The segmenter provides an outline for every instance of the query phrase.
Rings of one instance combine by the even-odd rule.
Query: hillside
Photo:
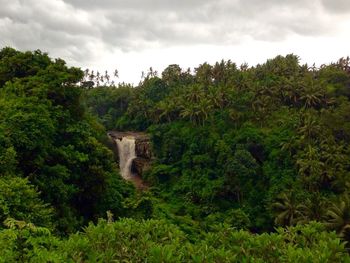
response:
[[[11,48],[2,48],[0,55],[0,262],[120,262],[230,262],[346,262],[350,260],[347,243],[350,239],[350,116],[350,62],[348,58],[318,68],[300,64],[296,55],[278,56],[258,66],[238,65],[230,61],[220,61],[213,65],[204,62],[193,71],[185,70],[176,65],[170,65],[159,75],[151,70],[135,88],[128,84],[106,85],[95,76],[84,75],[81,69],[67,66],[62,59],[53,59],[41,51],[21,52]],[[142,192],[121,177],[106,133],[110,131],[148,134],[153,157],[150,168],[139,175],[147,186]],[[88,80],[101,85],[82,85]]]

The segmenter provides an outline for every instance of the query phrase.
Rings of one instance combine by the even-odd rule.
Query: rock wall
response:
[[[115,154],[116,158],[115,158],[118,163],[119,159],[117,146],[115,140],[127,136],[131,136],[135,138],[135,147],[136,157],[133,161],[131,168],[132,172],[142,177],[142,175],[150,166],[152,159],[152,153],[150,139],[149,135],[144,133],[136,132],[125,132],[109,131],[107,134],[112,141],[113,147],[113,151]]]

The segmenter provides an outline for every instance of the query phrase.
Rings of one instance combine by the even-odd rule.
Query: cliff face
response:
[[[135,144],[135,149],[137,157],[148,159],[151,159],[152,157],[150,141],[150,139],[147,135],[143,135],[145,136],[136,137]]]
[[[117,146],[115,140],[117,139],[121,140],[122,138],[127,136],[131,136],[135,138],[135,149],[136,157],[133,161],[131,168],[132,172],[142,177],[142,175],[150,166],[152,158],[152,153],[151,149],[150,138],[148,134],[137,132],[125,132],[109,131],[108,136],[112,139],[113,147],[114,152],[116,157],[116,161],[119,161],[118,151]]]

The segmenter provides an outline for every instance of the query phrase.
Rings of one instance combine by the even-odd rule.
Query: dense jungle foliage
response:
[[[136,87],[126,84],[115,85],[109,81],[109,74],[102,75],[68,66],[60,59],[53,60],[40,51],[22,52],[5,47],[0,54],[0,262],[286,262],[350,262],[348,251],[350,238],[350,60],[344,59],[318,68],[300,64],[296,55],[279,56],[253,68],[246,65],[238,66],[230,61],[222,61],[212,65],[204,63],[193,71],[170,65],[159,75],[151,69]],[[144,191],[135,190],[133,185],[121,179],[111,151],[106,145],[106,130],[121,130],[146,131],[151,135],[154,157],[152,168],[142,175],[149,188]]]

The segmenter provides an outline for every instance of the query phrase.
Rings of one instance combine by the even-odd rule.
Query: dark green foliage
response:
[[[249,220],[249,228],[254,231],[272,230],[275,224],[290,225],[315,220],[326,222],[325,213],[315,211],[315,194],[322,197],[323,210],[327,210],[334,201],[334,196],[338,196],[348,190],[350,172],[348,114],[349,94],[349,60],[342,59],[335,63],[317,68],[299,64],[299,57],[292,55],[279,56],[255,67],[250,68],[243,64],[240,68],[230,61],[222,61],[214,65],[202,64],[191,74],[175,65],[170,65],[162,74],[160,79],[152,70],[134,91],[128,107],[118,122],[124,124],[115,127],[146,129],[152,135],[153,149],[157,158],[152,170],[147,173],[144,178],[159,190],[154,193],[166,202],[172,204],[171,213],[186,215],[197,222],[201,222],[211,214],[222,214],[224,218],[228,211],[243,211]],[[287,192],[293,192],[293,207],[300,215],[289,219],[278,213],[274,204],[282,202],[280,208],[289,206],[281,201],[281,196],[287,196]]]
[[[148,262],[350,262],[349,257],[344,247],[350,239],[349,225],[350,149],[350,71],[349,59],[342,59],[335,63],[318,68],[300,64],[296,55],[279,56],[255,67],[238,66],[230,61],[199,65],[192,74],[190,70],[184,71],[177,65],[171,65],[164,70],[159,78],[151,68],[136,88],[123,84],[85,89],[80,69],[66,67],[64,60],[53,60],[39,51],[23,53],[6,47],[0,53],[0,218],[2,222],[0,234],[0,262],[109,262],[113,261]],[[151,168],[142,175],[147,187],[146,192],[138,191],[119,177],[112,153],[101,142],[106,140],[106,129],[147,131],[150,135],[154,157]],[[95,226],[91,221],[95,222],[107,212],[108,221],[100,220]],[[68,237],[67,233],[75,232],[90,223],[84,230]],[[55,237],[51,232],[67,235],[63,238]]]
[[[29,76],[33,76],[37,74],[40,70],[46,68],[51,62],[50,58],[44,53],[39,50],[32,52],[27,52],[23,53],[9,47],[3,48],[0,52],[0,88],[8,81],[10,81],[15,78],[21,78]]]
[[[120,85],[117,87],[99,87],[92,89],[86,90],[84,93],[85,101],[86,105],[90,111],[98,116],[104,126],[108,129],[114,128],[116,124],[116,120],[124,114],[128,107],[129,102],[133,93],[133,89],[127,85]]]
[[[43,216],[32,203],[43,206],[35,189],[41,192],[40,197],[54,208],[53,213],[57,229],[63,233],[75,231],[79,227],[90,220],[95,219],[109,209],[120,214],[123,209],[122,203],[124,196],[128,196],[129,189],[122,187],[126,184],[118,177],[111,152],[96,139],[101,131],[96,128],[95,121],[86,113],[81,101],[82,89],[76,85],[83,75],[80,69],[67,67],[64,61],[59,59],[53,61],[46,55],[39,51],[22,53],[9,48],[0,51],[0,154],[0,175],[8,184],[9,199],[3,199],[4,210],[0,215],[2,221],[9,217],[34,223],[40,226],[47,223],[48,218],[43,207]],[[113,206],[106,196],[113,191],[115,195]],[[11,191],[18,192],[18,201],[11,200]],[[29,182],[21,181],[20,177],[28,178]],[[23,206],[19,206],[18,202],[23,202]],[[43,223],[38,219],[42,217]]]

